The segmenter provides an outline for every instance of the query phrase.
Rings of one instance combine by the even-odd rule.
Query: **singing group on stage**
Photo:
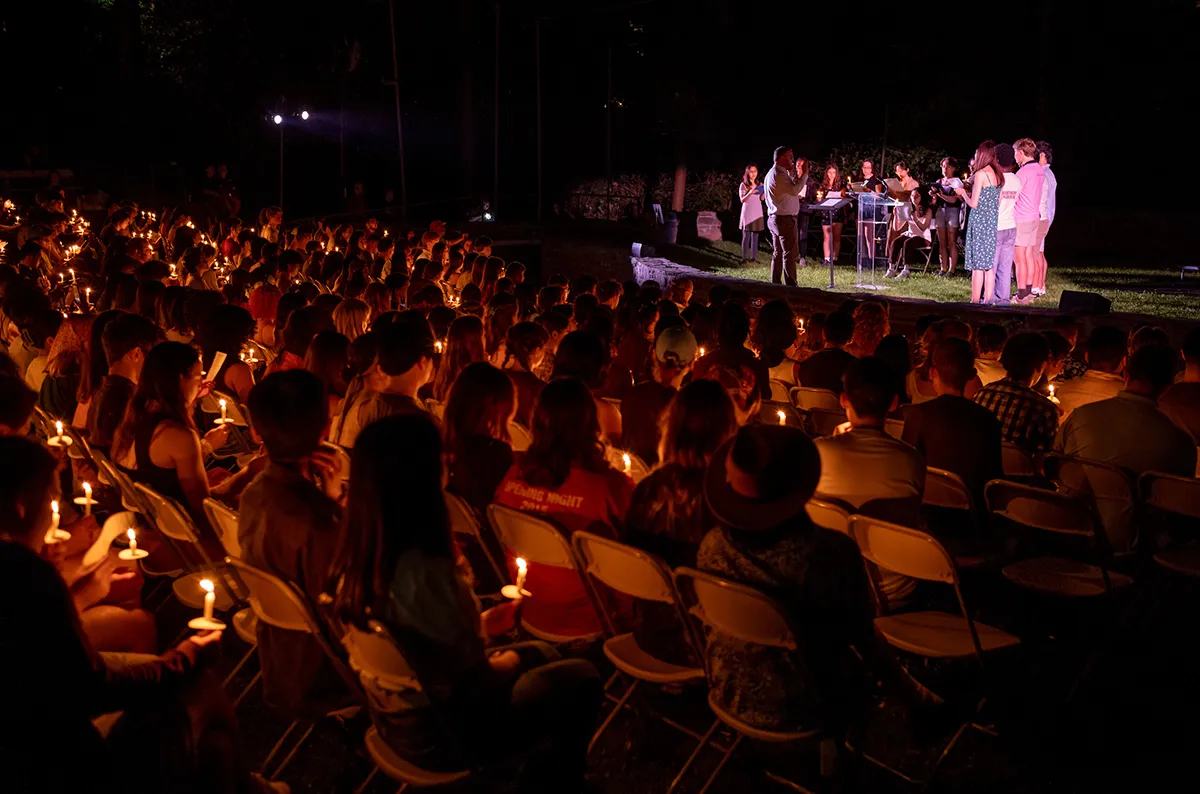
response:
[[[760,183],[756,164],[746,166],[739,189],[743,261],[757,261],[759,234],[767,228],[772,241],[771,281],[796,286],[796,267],[806,247],[811,215],[820,214],[825,266],[839,259],[843,225],[848,215],[856,225],[860,267],[872,269],[887,264],[885,278],[908,278],[907,256],[923,251],[932,259],[935,236],[939,267],[936,277],[952,276],[958,265],[959,230],[965,226],[964,267],[971,272],[971,302],[993,305],[1026,304],[1045,294],[1047,263],[1043,247],[1055,213],[1056,178],[1052,170],[1053,150],[1048,142],[1023,138],[1012,144],[985,141],[978,146],[967,173],[957,176],[958,160],[949,156],[940,161],[941,177],[930,184],[920,184],[903,160],[894,164],[895,179],[877,176],[873,160],[862,161],[860,174],[843,177],[836,164],[828,164],[820,181],[813,174],[813,161],[795,157],[789,146],[776,148],[773,165]],[[885,194],[894,204],[886,223],[886,237],[878,230],[883,226],[865,222],[857,217],[853,201],[864,193]],[[1016,296],[1011,295],[1015,276]]]

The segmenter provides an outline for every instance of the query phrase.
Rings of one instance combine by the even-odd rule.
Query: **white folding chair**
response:
[[[511,554],[522,557],[530,563],[572,570],[576,572],[585,588],[584,577],[566,536],[551,522],[506,506],[493,504],[488,506],[488,518],[502,546]],[[595,641],[602,636],[601,631],[578,635],[560,635],[547,632],[531,625],[523,618],[522,627],[532,636],[551,643],[564,643],[578,641]]]
[[[756,589],[698,570],[682,567],[674,570],[676,589],[687,612],[702,622],[712,630],[753,644],[793,651],[797,650],[797,640],[791,626],[782,609],[776,602]],[[667,790],[667,794],[673,792],[722,722],[738,735],[700,790],[700,794],[705,794],[745,738],[772,743],[788,743],[821,737],[819,728],[801,731],[775,731],[753,727],[741,720],[720,702],[712,686],[711,673],[706,661],[706,671],[710,677],[709,706],[717,718]],[[829,775],[835,752],[833,739],[823,738],[820,743],[821,771],[823,777]],[[768,772],[769,776],[799,790],[797,786]]]
[[[849,530],[851,514],[844,508],[831,502],[810,498],[806,505],[806,511],[810,519],[819,526],[845,534],[849,534]]]
[[[990,514],[1025,529],[1047,533],[1061,541],[1073,539],[1093,547],[1098,564],[1056,556],[1037,556],[1006,565],[1002,570],[1003,575],[1019,587],[1044,594],[1074,598],[1096,598],[1132,584],[1132,578],[1108,569],[1106,538],[1090,505],[1082,498],[1001,480],[994,480],[986,485],[985,496]]]
[[[496,556],[492,547],[485,538],[482,525],[475,512],[460,496],[447,492],[443,492],[450,520],[451,531],[456,534],[470,537],[484,555],[492,570],[498,587],[507,582],[508,576],[501,561]]]
[[[219,501],[211,497],[205,499],[203,503],[206,514],[224,549],[229,556],[240,559],[242,555],[238,534],[238,513]]]
[[[980,525],[976,506],[964,481],[955,473],[935,467],[927,467],[925,486],[922,498],[922,505],[926,526],[945,528],[948,521],[940,520],[952,516],[954,525],[965,524],[969,534],[969,538],[961,538],[962,533],[957,533],[951,541],[966,539],[974,546],[978,547],[979,554],[955,554],[954,558],[959,568],[973,567],[986,561],[988,554]]]
[[[842,410],[839,394],[831,390],[798,386],[791,389],[790,396],[792,404],[804,411],[809,411],[815,408],[830,410]]]
[[[532,436],[529,430],[522,425],[514,421],[509,423],[508,427],[510,438],[510,446],[514,452],[522,452],[528,450],[532,443]]]
[[[1191,520],[1193,524],[1200,523],[1200,479],[1182,477],[1163,473],[1148,472],[1141,475],[1138,481],[1140,494],[1143,502],[1150,511],[1161,515],[1176,526]],[[1166,569],[1191,577],[1200,578],[1200,547],[1193,542],[1185,545],[1171,544],[1154,555],[1154,561]]]
[[[1039,476],[1037,465],[1033,457],[1021,447],[1012,442],[1004,441],[1001,446],[1002,470],[1007,478],[1021,479],[1028,480]]]
[[[218,611],[226,611],[232,608],[236,602],[236,597],[224,571],[209,558],[200,541],[197,530],[191,518],[176,502],[160,494],[142,483],[136,483],[134,487],[148,510],[147,516],[161,535],[173,541],[175,549],[183,555],[183,561],[191,570],[173,581],[172,588],[177,600],[192,609],[201,609],[207,592],[200,587],[200,580],[212,579],[216,596],[215,607]],[[200,563],[186,559],[189,552],[199,556]]]
[[[887,418],[885,421],[885,432],[890,436],[898,440],[902,440],[905,421],[898,419]]]
[[[384,712],[393,712],[398,709],[429,708],[430,703],[416,674],[386,628],[377,621],[371,620],[366,631],[350,626],[341,640],[347,654],[350,667],[357,675],[368,701]],[[468,778],[470,770],[440,772],[423,769],[397,754],[379,734],[375,727],[370,727],[365,734],[365,746],[376,766],[354,793],[363,794],[380,771],[401,784],[401,793],[409,787],[424,788],[446,785]]]
[[[238,535],[238,513],[214,498],[206,498],[203,503],[206,515],[217,534],[227,555],[240,560],[242,552]],[[244,607],[234,614],[231,621],[237,635],[250,646],[248,650],[224,681],[226,686],[231,681],[255,652],[257,644],[257,618],[250,607]],[[261,677],[261,670],[251,680],[235,700],[235,708]]]
[[[589,752],[625,705],[641,682],[678,685],[702,681],[706,676],[702,667],[677,665],[660,659],[640,648],[632,632],[617,634],[602,605],[601,594],[594,589],[592,580],[600,581],[610,589],[637,599],[674,607],[681,639],[692,652],[698,663],[703,659],[703,652],[696,644],[685,613],[682,608],[669,568],[660,560],[645,551],[587,532],[576,532],[572,537],[572,545],[585,574],[585,583],[588,587],[599,616],[609,635],[603,646],[604,653],[619,671],[629,676],[633,681],[594,735],[589,747]],[[698,739],[692,731],[683,729]]]
[[[1078,457],[1051,453],[1044,458],[1044,466],[1047,476],[1065,492],[1089,499],[1095,508],[1108,539],[1110,549],[1117,554],[1127,553],[1134,548],[1138,535],[1138,500],[1135,481],[1130,473],[1113,465]]]
[[[773,402],[777,402],[791,404],[791,399],[790,395],[791,391],[794,387],[782,380],[775,378],[770,378],[770,388],[771,392],[770,399]]]
[[[100,450],[96,449],[92,453],[100,482],[117,490],[123,507],[130,512],[140,515],[144,523],[143,528],[156,529],[152,511],[128,475],[106,458]],[[139,568],[147,578],[164,579],[175,579],[183,575],[187,569],[180,567],[157,568],[155,562],[151,562],[151,558],[144,558],[139,563]],[[187,564],[186,556],[172,538],[158,534],[180,563]]]
[[[351,692],[357,696],[361,694],[357,680],[334,651],[315,613],[304,594],[292,584],[268,572],[231,557],[225,557],[225,563],[233,569],[247,589],[250,606],[259,621],[274,628],[307,634],[315,640],[335,669],[345,680]],[[314,730],[316,723],[308,720],[307,729],[285,758],[269,777],[273,780],[277,778],[289,764]],[[261,767],[261,773],[265,775],[271,762],[289,736],[303,720],[294,720],[268,754]],[[333,711],[325,716],[339,718],[357,713],[358,706]]]

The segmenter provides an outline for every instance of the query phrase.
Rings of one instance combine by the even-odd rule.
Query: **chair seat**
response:
[[[815,729],[803,731],[774,731],[754,727],[744,722],[724,708],[717,699],[715,691],[709,690],[708,704],[715,715],[724,723],[739,733],[749,738],[765,742],[782,743],[803,740],[820,736],[820,731]]]
[[[257,640],[256,631],[258,620],[251,608],[245,608],[234,614],[232,621],[234,630],[239,638],[251,645],[256,645]]]
[[[235,601],[219,577],[211,572],[196,572],[174,580],[172,585],[175,596],[182,604],[194,609],[202,609],[205,595],[205,591],[200,587],[200,580],[207,578],[213,581],[216,598],[214,606],[216,611],[226,611],[234,607]]]
[[[1200,547],[1193,547],[1189,546],[1165,550],[1154,555],[1154,559],[1158,564],[1174,572],[1193,577],[1200,577]]]
[[[366,732],[365,745],[372,759],[383,772],[394,780],[417,787],[428,787],[446,785],[463,779],[471,775],[469,770],[453,772],[439,772],[423,769],[402,758],[392,750],[378,733],[377,729],[373,727]]]
[[[641,649],[631,632],[613,637],[605,642],[603,648],[606,656],[618,668],[633,677],[655,683],[682,683],[704,680],[705,675],[702,669],[676,665],[663,661]]]
[[[1003,575],[1018,586],[1045,593],[1074,598],[1086,598],[1102,596],[1106,591],[1101,569],[1093,565],[1057,557],[1041,557],[1010,564],[1002,569]],[[1128,586],[1133,583],[1131,577],[1109,570],[1109,579],[1114,589]]]
[[[593,642],[601,638],[602,634],[598,632],[589,634],[571,635],[563,635],[547,632],[536,627],[522,619],[522,628],[531,635],[540,640],[553,644],[563,644],[575,642]]]
[[[902,650],[932,658],[961,658],[973,655],[975,651],[967,619],[937,610],[893,615],[877,618],[874,623],[890,644]],[[1020,644],[1020,639],[1001,630],[976,621],[975,626],[982,649],[986,652]]]

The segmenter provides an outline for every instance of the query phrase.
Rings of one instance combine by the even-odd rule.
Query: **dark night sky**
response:
[[[558,199],[578,178],[605,175],[605,100],[610,46],[613,91],[612,156],[614,173],[669,171],[681,151],[693,169],[738,170],[749,159],[765,162],[780,141],[820,160],[841,143],[873,143],[884,134],[885,101],[889,144],[936,148],[966,159],[981,139],[1046,138],[1054,144],[1063,192],[1074,204],[1111,203],[1113,184],[1160,183],[1164,174],[1186,171],[1194,139],[1196,0],[1142,0],[1117,4],[1035,0],[1024,4],[828,2],[510,0],[501,5],[500,86],[500,200],[520,206],[536,193],[535,19],[542,18],[542,97],[546,201]],[[315,116],[303,130],[288,130],[288,184],[300,212],[334,210],[339,188],[339,109],[345,101],[347,179],[362,179],[374,203],[388,186],[398,187],[388,18],[384,0],[349,0],[328,4],[227,0],[45,0],[0,5],[0,67],[8,78],[0,136],[0,167],[18,167],[36,146],[38,164],[77,169],[84,183],[134,191],[147,189],[151,172],[160,193],[174,190],[211,160],[228,159],[251,201],[272,199],[277,179],[278,136],[263,116],[275,109],[309,107]],[[494,4],[484,0],[400,1],[396,22],[410,201],[419,202],[492,193]],[[1144,190],[1121,200],[1153,204]],[[1134,169],[1148,161],[1148,180]]]

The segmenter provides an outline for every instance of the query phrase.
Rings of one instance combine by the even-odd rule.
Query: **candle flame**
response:
[[[705,347],[701,346],[698,350],[698,356],[702,358],[705,354],[706,356],[706,351]]]
[[[208,593],[214,592],[214,586],[212,581],[207,579],[202,579],[199,583],[201,588]]]
[[[624,466],[627,472],[631,467],[631,456],[627,453],[623,453],[622,457]]]
[[[51,509],[53,514],[58,515],[59,513],[59,504],[57,500],[53,500],[50,504],[51,504]]]
[[[527,570],[527,563],[525,559],[518,557],[515,561],[519,571],[523,572]]]
[[[126,534],[130,542],[136,542],[136,537],[134,529],[129,529]]]
[[[60,437],[63,433],[63,425],[62,421],[56,421],[55,424],[56,430],[56,434]]]
[[[92,488],[88,482],[84,481],[82,484],[83,491],[88,498],[90,498],[92,492]]]
[[[786,413],[782,410],[778,410],[777,414],[780,425],[786,425]]]
[[[227,404],[225,399],[220,399],[219,402],[219,407],[223,409],[226,408]]]

